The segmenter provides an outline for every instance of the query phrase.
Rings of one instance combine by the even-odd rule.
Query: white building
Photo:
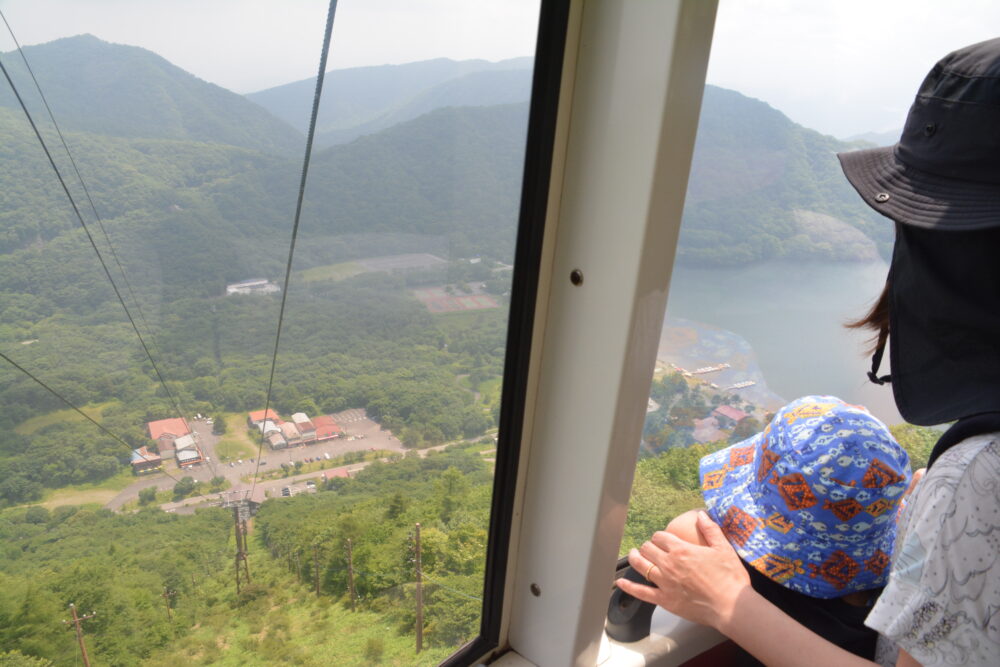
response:
[[[272,420],[266,420],[259,424],[258,423],[258,428],[262,434],[266,436],[271,433],[281,433],[282,429]]]
[[[189,434],[178,438],[174,440],[174,446],[176,453],[177,464],[181,467],[203,461],[203,456],[193,436]]]
[[[281,288],[266,279],[260,278],[255,278],[227,285],[226,290],[226,295],[243,294],[269,294],[279,292]]]

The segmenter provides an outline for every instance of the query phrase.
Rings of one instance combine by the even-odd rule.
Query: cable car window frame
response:
[[[522,184],[504,362],[496,462],[492,495],[479,635],[440,664],[449,666],[472,664],[499,646],[514,513],[525,408],[548,200],[570,6],[570,0],[541,0],[531,93]]]

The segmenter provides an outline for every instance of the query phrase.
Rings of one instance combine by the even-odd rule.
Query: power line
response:
[[[0,358],[2,358],[15,368],[26,375],[59,399],[69,407],[78,413],[114,439],[126,447],[131,452],[135,451],[132,446],[119,436],[113,433],[101,424],[88,415],[40,379],[2,352],[0,352]],[[176,482],[180,482],[176,478],[164,471],[164,474]],[[148,461],[151,460],[140,453],[144,460]]]
[[[330,0],[316,84],[297,200],[287,260],[275,340],[265,402],[264,418],[265,422],[268,416],[284,315],[289,288],[292,264],[300,220],[318,113],[325,73],[337,3],[337,0]],[[251,491],[255,488],[266,430],[262,427]]]
[[[71,204],[73,210],[85,233],[103,269],[108,280],[126,315],[162,386],[178,414],[182,414],[179,405],[167,386],[133,317],[127,305],[111,275],[110,271],[64,179],[19,92],[6,68],[0,58],[0,68],[19,103],[62,187]]]

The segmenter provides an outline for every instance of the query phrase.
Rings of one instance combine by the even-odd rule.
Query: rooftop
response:
[[[265,410],[256,410],[248,413],[249,420],[252,422],[262,422],[265,418]],[[279,420],[280,418],[279,414],[274,409],[267,409],[266,419]]]
[[[130,463],[134,465],[145,463],[160,463],[162,460],[160,456],[149,451],[145,445],[136,449],[132,450]]]
[[[728,405],[719,405],[713,412],[721,416],[726,417],[734,421],[738,422],[748,417],[748,414],[738,409]]]
[[[191,433],[191,430],[183,418],[171,418],[149,422],[147,426],[151,438],[155,440],[164,435],[172,436],[176,438]]]
[[[313,423],[316,429],[317,438],[338,434],[342,432],[341,427],[334,421],[332,417],[325,415],[321,415],[313,419]]]
[[[174,440],[174,446],[178,452],[178,456],[180,456],[179,451],[187,449],[192,449],[197,451],[197,447],[194,439],[192,435],[185,435]]]

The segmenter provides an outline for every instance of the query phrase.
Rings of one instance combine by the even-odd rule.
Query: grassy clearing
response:
[[[480,403],[490,406],[500,401],[502,378],[496,377],[480,383],[477,389],[480,395]]]
[[[47,491],[40,504],[49,509],[61,506],[97,503],[103,505],[110,501],[121,491],[136,481],[136,477],[128,470],[123,470],[116,475],[100,482],[77,485]]]
[[[34,417],[23,422],[14,428],[15,433],[24,436],[29,436],[41,429],[54,423],[87,423],[86,419],[78,413],[70,409],[65,409]],[[91,404],[81,407],[82,411],[100,424],[103,410],[112,405],[115,401]]]
[[[256,450],[247,440],[244,433],[244,439],[239,439],[228,433],[221,441],[216,444],[215,449],[219,461],[223,463],[239,459],[248,459],[256,455]]]
[[[336,281],[345,279],[365,272],[364,268],[356,262],[343,262],[339,263],[310,268],[301,272],[300,276],[304,282],[331,281]]]
[[[506,318],[506,311],[501,313],[502,309],[489,309],[487,310],[468,310],[434,314],[435,322],[447,332],[459,331],[471,328],[485,320],[497,321],[498,326],[505,326]]]
[[[221,436],[222,441],[230,441],[239,443],[244,446],[249,448],[252,452],[256,452],[260,444],[259,435],[252,437],[248,431],[247,424],[247,412],[242,412],[236,413],[231,412],[222,414],[227,427],[226,433]]]

